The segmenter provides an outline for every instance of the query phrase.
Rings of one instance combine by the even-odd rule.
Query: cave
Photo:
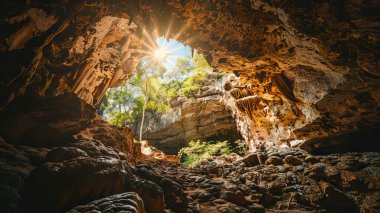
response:
[[[125,82],[117,87],[108,89],[97,109],[97,114],[111,124],[126,127],[132,131],[136,141],[159,150],[168,155],[177,155],[181,149],[188,146],[193,141],[205,141],[217,143],[226,141],[232,149],[236,141],[242,139],[232,112],[223,101],[223,93],[222,85],[227,77],[225,74],[210,66],[203,55],[174,39],[168,39],[162,36],[148,35],[150,42],[145,43],[148,50],[137,65],[136,72]]]
[[[368,0],[297,1],[257,0],[162,0],[156,1],[134,0],[117,1],[89,0],[81,1],[5,0],[1,2],[0,69],[0,212],[265,212],[378,212],[380,205],[380,137],[379,8],[378,1]],[[198,167],[190,168],[180,164],[174,150],[163,146],[158,148],[170,150],[167,154],[155,149],[160,158],[144,155],[140,144],[134,141],[134,132],[129,127],[112,125],[95,114],[107,90],[120,86],[133,76],[142,57],[150,51],[146,44],[153,42],[150,36],[174,39],[196,50],[216,72],[225,74],[219,96],[223,108],[229,112],[230,129],[236,129],[233,133],[222,131],[228,135],[236,134],[249,149],[245,155],[213,156],[200,160]],[[174,128],[169,126],[160,136],[165,140]],[[214,109],[213,105],[205,111]]]

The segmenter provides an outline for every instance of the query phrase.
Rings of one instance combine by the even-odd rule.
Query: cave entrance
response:
[[[98,114],[112,124],[120,126],[127,126],[133,131],[136,141],[145,144],[147,140],[150,145],[156,147],[168,154],[177,154],[180,149],[189,145],[190,141],[202,140],[207,141],[224,141],[217,146],[227,146],[226,140],[233,142],[241,137],[234,123],[230,126],[225,125],[224,121],[233,121],[231,113],[223,107],[221,89],[223,74],[218,72],[209,65],[202,54],[173,39],[167,40],[163,37],[159,37],[149,44],[148,50],[138,65],[135,73],[123,84],[115,88],[110,88],[104,96],[98,109]],[[223,122],[218,126],[212,122],[219,122]],[[230,129],[234,130],[231,134]]]
[[[137,137],[136,139],[140,140],[140,132],[152,131],[159,125],[165,125],[172,120],[168,118],[158,123],[159,117],[170,112],[174,101],[183,97],[194,98],[202,85],[212,73],[212,69],[207,63],[202,55],[197,53],[196,51],[192,52],[191,48],[173,39],[166,40],[164,37],[158,37],[153,44],[145,44],[148,48],[137,67],[135,72],[126,82],[119,86],[108,90],[97,111],[106,120],[113,124],[120,126],[127,126],[132,129]],[[144,131],[139,131],[142,125]]]

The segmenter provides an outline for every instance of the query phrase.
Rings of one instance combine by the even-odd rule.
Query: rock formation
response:
[[[118,212],[125,211],[133,213],[143,213],[145,212],[144,207],[144,205],[141,199],[136,193],[132,193],[128,192],[129,193],[124,193],[115,195],[94,201],[86,205],[79,206],[67,212],[76,213],[93,211],[102,212]]]
[[[168,0],[159,2],[129,1],[115,4],[105,1],[59,1],[54,3],[27,1],[14,3],[8,0],[4,3],[1,22],[4,32],[1,36],[1,104],[2,108],[23,97],[33,98],[33,102],[39,102],[39,97],[47,98],[73,93],[90,105],[97,105],[107,88],[116,86],[127,79],[146,50],[151,35],[165,35],[169,38],[175,38],[204,54],[211,65],[224,72],[233,72],[238,77],[239,85],[249,87],[261,101],[261,110],[250,109],[240,118],[247,128],[243,134],[250,142],[252,148],[258,143],[278,144],[282,138],[302,141],[321,137],[321,143],[330,136],[351,134],[368,135],[365,130],[379,125],[379,89],[377,53],[378,46],[377,5],[374,1],[339,1],[321,2],[307,1],[300,3],[289,1],[179,1]],[[269,123],[274,119],[276,124],[271,127]],[[343,139],[341,143],[353,142]]]
[[[299,149],[283,151],[278,146],[298,146],[312,153],[323,153],[355,151],[379,151],[380,95],[379,60],[379,3],[373,0],[333,0],[329,1],[261,0],[208,0],[116,1],[94,0],[77,1],[3,0],[0,9],[0,186],[0,212],[53,212],[99,210],[117,211],[122,210],[156,212],[231,212],[298,211],[376,212],[379,208],[379,155],[372,152],[363,153],[353,152],[320,156],[309,156]],[[211,66],[230,75],[223,86],[225,102],[235,114],[238,127],[254,153],[239,165],[226,166],[221,179],[215,180],[205,171],[185,168],[178,164],[144,159],[130,139],[128,130],[110,126],[95,119],[95,108],[107,89],[123,83],[134,72],[136,65],[149,49],[151,39],[159,35],[174,38],[202,53]]]
[[[99,116],[97,116],[86,129],[83,130],[73,137],[80,138],[92,138],[102,142],[107,146],[112,147],[119,151],[119,156],[125,160],[132,162],[144,158],[141,154],[141,148],[140,144],[134,142],[134,137],[132,132],[129,128],[125,127],[119,127],[112,125],[105,121]]]
[[[166,209],[179,209],[178,213],[187,208],[187,200],[181,187],[175,182],[153,172],[141,165],[133,167],[131,163],[145,159],[135,157],[131,162],[120,150],[104,145],[99,141],[95,139],[82,137],[81,139],[73,139],[58,147],[46,148],[35,148],[23,146],[14,146],[1,141],[0,148],[0,196],[2,201],[0,207],[1,212],[63,212],[97,199],[125,192],[134,192],[138,193],[110,197],[109,208],[120,211],[114,208],[115,204],[119,208],[131,208],[125,203],[120,207],[120,200],[130,199],[134,202],[143,199],[146,212],[162,212]],[[105,208],[104,199],[99,201],[93,201],[98,203],[97,208]],[[141,205],[137,203],[135,207],[137,212],[143,212]],[[72,211],[85,211],[86,207],[77,207]]]
[[[214,207],[221,212],[226,209],[230,212],[234,212],[234,209],[239,209],[239,212],[265,212],[267,208],[276,211],[293,211],[320,212],[322,208],[328,212],[375,212],[379,204],[379,171],[378,162],[380,155],[376,153],[358,153],[338,154],[314,157],[301,150],[288,148],[271,148],[262,152],[252,153],[237,161],[231,162],[231,159],[223,157],[216,157],[206,160],[196,173],[183,181],[188,185],[189,195],[193,198],[197,198],[199,203],[193,206],[199,205],[201,210],[207,212],[210,208],[211,202],[218,203]],[[191,188],[201,188],[192,192]],[[209,180],[210,176],[214,178]]]
[[[241,138],[231,111],[227,109],[222,100],[222,91],[216,84],[216,80],[215,75],[210,75],[196,95],[195,99],[180,98],[179,100],[175,100],[172,107],[173,111],[170,116],[175,118],[165,125],[160,125],[151,132],[144,132],[144,139],[148,140],[150,144],[168,154],[177,154],[180,148],[187,146],[191,140],[204,140],[202,141],[218,140],[222,141],[227,140],[231,142]],[[162,117],[168,117],[166,114]]]

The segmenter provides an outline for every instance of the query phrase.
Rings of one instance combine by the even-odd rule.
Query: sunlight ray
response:
[[[143,32],[144,35],[146,39],[147,38],[149,42],[150,42],[152,47],[154,47],[156,43],[152,37],[150,35],[144,27]]]
[[[186,29],[187,31],[187,27],[185,24],[172,38],[172,39],[177,40],[182,34]]]
[[[168,38],[171,31],[171,30],[173,23],[173,17],[171,17],[168,25],[167,30],[164,36],[166,38]]]

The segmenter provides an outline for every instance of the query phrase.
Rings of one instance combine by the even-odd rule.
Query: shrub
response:
[[[228,141],[196,141],[190,141],[189,146],[181,149],[178,154],[182,161],[184,165],[190,167],[194,167],[199,166],[201,159],[210,158],[208,157],[214,156],[225,155],[229,155],[233,153],[242,154],[245,149],[242,147],[246,147],[244,141],[238,140],[233,143],[229,143]]]

